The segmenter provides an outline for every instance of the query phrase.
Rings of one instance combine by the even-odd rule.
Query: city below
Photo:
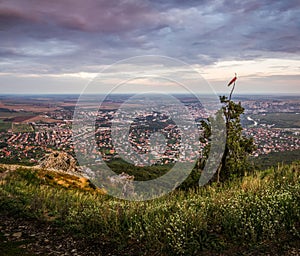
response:
[[[56,150],[64,151],[74,155],[74,139],[72,135],[72,122],[78,96],[74,95],[35,95],[31,96],[3,95],[0,99],[0,163],[36,164],[46,154]],[[129,135],[127,139],[124,137],[112,138],[111,129],[113,123],[123,126],[120,114],[124,119],[124,114],[117,109],[128,99],[129,95],[116,95],[105,100],[98,111],[89,111],[97,106],[97,99],[92,97],[83,107],[83,112],[95,118],[95,128],[93,134],[96,140],[99,154],[104,161],[121,158],[114,143],[128,142],[137,154],[131,154],[131,162],[137,165],[142,165],[135,155],[143,155],[147,165],[159,164],[160,165],[173,163],[180,160],[180,132],[173,119],[162,111],[155,111],[139,114],[130,124]],[[297,96],[258,96],[244,95],[235,97],[233,101],[240,102],[245,109],[245,113],[241,119],[245,135],[253,138],[257,148],[253,154],[253,158],[276,152],[296,151],[300,149],[300,102]],[[204,108],[198,100],[185,95],[178,95],[177,98],[185,105],[189,112],[193,116],[201,134],[201,120],[205,120],[211,112]],[[159,132],[165,145],[151,143],[151,134]],[[84,143],[80,149],[80,145],[76,145],[84,155],[89,151]],[[138,109],[144,102],[137,102],[126,107]],[[200,155],[203,148],[209,143],[207,141],[198,147]],[[168,110],[176,114],[174,108],[171,103]],[[78,136],[84,137],[88,131],[83,131]],[[186,124],[185,130],[190,130],[190,126]],[[96,153],[94,159],[99,161]],[[167,105],[168,101],[161,105]],[[191,158],[195,157],[193,152]]]

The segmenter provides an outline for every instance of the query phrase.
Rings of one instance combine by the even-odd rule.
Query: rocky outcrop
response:
[[[82,172],[79,166],[77,166],[77,162],[76,162],[75,158],[64,152],[54,151],[52,152],[41,159],[39,165],[40,168],[51,169],[76,174],[82,174]]]

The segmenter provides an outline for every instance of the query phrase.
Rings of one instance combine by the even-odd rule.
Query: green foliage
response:
[[[224,96],[220,98],[220,102],[224,104],[223,108],[223,112],[225,117],[226,125],[226,143],[224,152],[219,170],[218,177],[217,176],[218,181],[223,181],[235,177],[243,177],[249,167],[248,156],[252,153],[255,148],[253,138],[249,138],[245,137],[242,133],[243,129],[240,117],[244,113],[244,109],[240,102],[236,103],[228,99]]]
[[[202,252],[208,250],[214,255],[232,247],[250,247],[264,241],[280,240],[281,236],[294,240],[299,239],[300,197],[299,173],[300,165],[296,163],[290,166],[281,166],[239,179],[234,179],[218,185],[213,184],[191,191],[175,191],[171,194],[158,199],[144,202],[133,202],[118,200],[99,193],[93,193],[78,189],[69,189],[59,186],[55,186],[51,183],[55,176],[43,171],[30,171],[26,174],[25,169],[10,173],[1,181],[0,194],[0,213],[22,216],[29,216],[38,220],[51,221],[58,224],[72,234],[88,240],[92,243],[101,243],[103,247],[116,248],[109,253],[116,255],[122,255],[136,247],[136,255],[140,255],[144,252],[150,252],[146,255],[198,255]],[[44,179],[42,173],[47,174]]]
[[[159,177],[167,173],[173,166],[172,164],[166,165],[155,165],[142,167],[140,166],[136,166],[125,161],[120,158],[116,159],[114,159],[108,162],[107,163],[107,164],[111,170],[120,175],[123,171],[129,175],[133,175],[135,180],[140,181],[151,180]]]
[[[220,97],[220,101],[223,105],[222,109],[218,112],[215,118],[209,120],[209,124],[202,123],[204,130],[204,138],[209,139],[209,136],[211,136],[211,130],[212,122],[216,123],[221,122],[217,120],[223,117],[225,119],[226,129],[226,138],[225,147],[221,162],[217,170],[214,180],[216,180],[218,183],[236,177],[242,177],[246,174],[246,170],[250,167],[248,160],[248,156],[252,153],[255,148],[253,139],[245,137],[242,133],[243,129],[241,122],[241,116],[244,112],[244,108],[242,106],[240,102],[236,103],[224,96]],[[210,152],[210,148],[208,146],[204,154],[207,158]]]
[[[235,178],[245,176],[246,172],[252,169],[249,160],[249,156],[255,149],[253,138],[248,138],[242,134],[243,129],[241,122],[241,117],[244,112],[244,109],[240,102],[236,103],[224,96],[220,97],[220,101],[223,105],[222,109],[219,110],[214,117],[210,117],[208,122],[202,121],[202,125],[204,132],[204,136],[199,140],[203,143],[211,141],[212,131],[212,127],[214,127],[214,134],[217,138],[214,146],[216,148],[221,148],[225,145],[224,151],[219,165],[217,171],[212,180],[218,183]],[[203,169],[206,163],[207,158],[210,156],[212,144],[210,143],[204,148],[203,155],[204,156],[198,164],[198,168]],[[223,127],[220,124],[225,122],[225,135],[226,137],[224,141]],[[195,180],[193,184],[197,183]]]

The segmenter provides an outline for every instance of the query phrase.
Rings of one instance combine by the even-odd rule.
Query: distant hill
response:
[[[257,157],[251,159],[251,161],[255,167],[256,169],[260,169],[263,170],[269,168],[273,166],[277,167],[279,163],[280,164],[291,164],[291,163],[296,161],[300,161],[300,150],[293,150],[293,151],[273,152],[264,155],[260,155]]]

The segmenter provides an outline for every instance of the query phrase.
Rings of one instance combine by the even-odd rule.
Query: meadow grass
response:
[[[300,163],[295,163],[287,166],[280,166],[256,173],[238,180],[234,180],[223,184],[212,184],[189,191],[175,191],[170,194],[155,200],[140,202],[132,202],[115,199],[105,194],[103,190],[95,188],[87,182],[80,184],[77,177],[73,177],[74,181],[67,175],[41,170],[31,170],[20,168],[8,174],[1,181],[0,195],[1,199],[0,204],[1,213],[22,217],[28,217],[60,225],[74,235],[97,243],[113,245],[118,252],[133,245],[138,245],[141,250],[164,255],[196,255],[204,251],[221,251],[236,246],[247,246],[287,236],[291,239],[299,240],[300,198],[299,169]],[[69,185],[65,185],[61,180],[66,180]]]

